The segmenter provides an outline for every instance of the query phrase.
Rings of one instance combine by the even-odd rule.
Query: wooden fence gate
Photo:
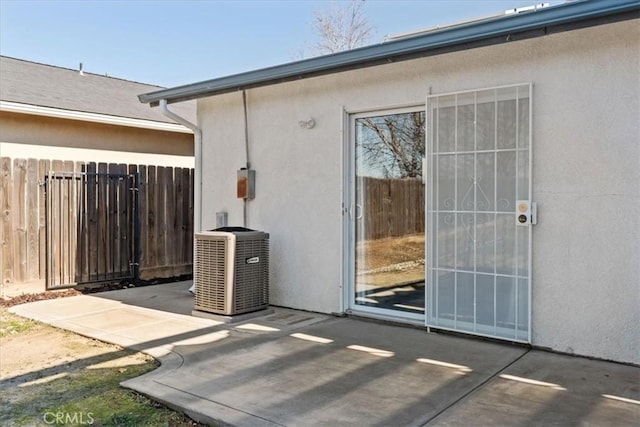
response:
[[[139,244],[138,201],[139,179],[138,174],[117,173],[51,172],[45,177],[46,221],[46,286],[48,290],[75,286],[81,284],[127,280],[137,281],[139,273]]]

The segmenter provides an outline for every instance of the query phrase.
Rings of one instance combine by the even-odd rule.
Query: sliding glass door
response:
[[[425,218],[424,187],[422,179],[422,162],[425,144],[425,116],[423,108],[351,116],[352,142],[351,149],[353,186],[350,206],[351,234],[352,286],[349,298],[351,309],[418,320],[424,319],[425,275]]]
[[[531,245],[532,207],[531,194],[531,84],[524,84],[473,91],[429,96],[425,107],[350,115],[350,138],[346,155],[349,159],[346,205],[347,217],[347,305],[349,310],[427,323],[426,326],[530,343]]]

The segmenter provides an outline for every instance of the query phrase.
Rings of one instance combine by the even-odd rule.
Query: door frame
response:
[[[343,180],[342,193],[342,237],[341,254],[342,264],[341,269],[342,283],[340,297],[340,310],[345,313],[424,326],[435,329],[448,329],[441,327],[429,325],[428,317],[430,281],[428,271],[430,253],[429,248],[429,238],[428,205],[425,209],[425,310],[423,315],[365,306],[355,306],[355,237],[356,229],[354,212],[356,199],[355,158],[355,118],[406,112],[412,112],[421,110],[426,112],[425,153],[425,168],[430,162],[428,155],[428,134],[430,124],[427,99],[433,96],[442,96],[529,85],[528,170],[529,175],[528,190],[529,201],[533,201],[533,82],[520,83],[480,88],[469,90],[426,95],[423,102],[375,108],[352,110],[341,107],[342,161]],[[527,264],[528,296],[527,307],[528,327],[526,340],[501,338],[510,341],[532,343],[532,276],[533,240],[532,225],[528,225],[528,257]],[[422,170],[425,178],[425,205],[429,200],[429,188],[428,171]],[[467,331],[456,331],[472,335],[496,337]]]
[[[426,306],[424,314],[415,314],[398,310],[385,309],[355,304],[355,274],[356,212],[355,123],[356,118],[395,114],[418,112],[424,112],[426,108],[425,102],[366,109],[354,110],[341,109],[342,120],[341,131],[343,138],[342,168],[343,172],[342,204],[343,229],[343,239],[341,247],[342,257],[342,276],[341,311],[350,314],[416,325],[424,325],[426,320]]]

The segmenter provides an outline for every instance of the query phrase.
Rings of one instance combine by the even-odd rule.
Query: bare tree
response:
[[[347,50],[366,45],[371,40],[375,33],[375,29],[364,13],[363,7],[366,0],[350,0],[342,3],[332,2],[329,8],[314,13],[313,27],[320,40],[312,49],[313,55],[322,55]]]
[[[368,172],[381,176],[397,178],[417,177],[421,175],[421,160],[424,155],[424,134],[425,130],[424,113],[399,114],[357,120],[362,129],[361,138],[357,143],[359,153],[369,165]],[[368,44],[375,34],[375,29],[364,13],[365,0],[349,0],[347,1],[333,1],[328,8],[314,12],[313,28],[320,41],[309,50],[312,55],[323,55],[353,49]],[[304,49],[294,55],[295,59],[303,59]]]
[[[425,116],[423,112],[413,112],[357,119],[357,125],[362,127],[356,142],[359,153],[368,164],[369,172],[387,178],[414,178],[422,175],[421,162],[425,152]]]

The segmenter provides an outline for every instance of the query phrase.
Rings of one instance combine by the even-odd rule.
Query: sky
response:
[[[290,62],[297,59],[318,40],[312,26],[314,12],[328,9],[334,2],[327,0],[187,0],[183,1],[157,0],[138,1],[134,0],[66,0],[0,0],[0,55],[74,69],[82,62],[84,71],[150,84],[172,87]],[[376,31],[371,43],[383,43],[385,35],[393,35],[499,13],[509,9],[537,4],[539,0],[367,0],[363,11]],[[550,1],[554,5],[562,1]]]

